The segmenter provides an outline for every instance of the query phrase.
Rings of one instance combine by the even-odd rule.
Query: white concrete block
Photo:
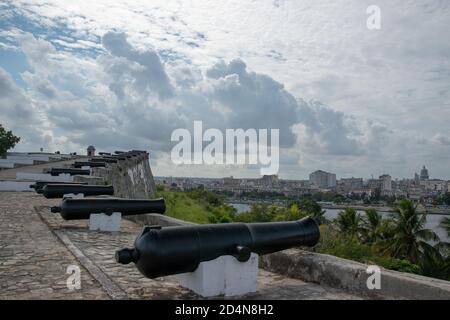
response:
[[[47,162],[50,161],[50,157],[46,155],[8,155],[6,158],[9,160],[13,161],[20,160],[31,160]]]
[[[30,184],[32,184],[32,182],[23,181],[3,180],[4,181],[0,181],[0,191],[34,191],[34,189],[30,188]]]
[[[4,164],[12,163],[28,165],[32,165],[34,164],[34,160],[30,159],[13,160],[9,159],[0,159],[0,163],[6,163]]]
[[[78,199],[82,199],[84,198],[84,194],[83,193],[75,194],[73,193],[63,194],[63,199],[67,198]]]
[[[96,231],[110,231],[108,232],[120,231],[121,216],[121,212],[115,212],[110,215],[107,215],[103,213],[97,214],[91,214],[90,217],[89,226],[89,230]]]
[[[13,163],[0,163],[0,168],[14,168],[15,166],[15,164]]]
[[[16,172],[16,179],[19,180],[49,181],[52,182],[73,182],[73,178],[74,177],[69,174],[61,174],[57,176],[53,176],[49,174],[41,173]]]
[[[212,297],[221,295],[230,296],[242,295],[247,293],[256,292],[258,288],[258,254],[252,253],[248,262],[239,262],[234,256],[222,256],[213,260],[205,262],[201,262],[196,271],[190,273],[180,274],[176,276],[181,286],[189,289],[204,297]]]

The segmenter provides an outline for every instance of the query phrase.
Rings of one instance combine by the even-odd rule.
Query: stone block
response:
[[[91,214],[89,224],[89,230],[94,231],[106,231],[113,232],[120,231],[121,217],[121,212],[115,212],[109,215],[103,213],[97,214]]]
[[[204,297],[212,297],[221,295],[230,296],[234,296],[241,295],[257,291],[258,287],[258,254],[252,253],[250,259],[246,262],[240,262],[232,256],[222,256],[213,260],[205,262],[201,262],[199,266],[194,272],[181,274],[176,276],[181,286],[189,289]]]

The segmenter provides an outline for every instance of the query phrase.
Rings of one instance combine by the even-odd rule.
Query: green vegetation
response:
[[[343,210],[334,221],[327,221],[324,217],[325,212],[312,197],[304,197],[291,202],[287,207],[264,204],[253,204],[248,212],[237,214],[235,209],[223,203],[225,197],[199,188],[188,192],[159,190],[159,195],[166,199],[167,215],[177,218],[198,223],[255,222],[288,221],[297,220],[307,216],[313,217],[321,226],[321,239],[315,247],[305,249],[316,252],[328,254],[365,263],[378,265],[388,269],[419,274],[442,279],[450,280],[450,244],[440,241],[438,236],[431,230],[424,228],[426,221],[426,214],[417,213],[416,207],[411,201],[403,199],[397,203],[392,214],[386,218],[372,208],[362,214],[350,208]],[[450,217],[442,221],[441,226],[450,233]]]
[[[210,192],[199,189],[187,192],[175,191],[165,191],[159,188],[158,189],[157,195],[164,198],[166,203],[166,215],[179,219],[201,224],[210,223],[224,223],[233,221],[236,210],[232,207],[224,204],[223,197]]]
[[[0,156],[1,156],[5,155],[8,150],[12,148],[20,141],[20,137],[15,136],[12,132],[13,131],[6,131],[6,130],[0,123]]]

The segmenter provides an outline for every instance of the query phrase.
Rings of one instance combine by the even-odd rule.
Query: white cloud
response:
[[[170,147],[165,140],[173,128],[190,126],[193,120],[202,119],[209,127],[279,127],[289,172],[304,178],[308,170],[320,168],[367,176],[367,167],[373,168],[376,174],[389,170],[394,175],[411,175],[417,165],[425,161],[435,167],[438,174],[448,176],[446,166],[433,159],[437,146],[445,146],[450,115],[449,41],[446,33],[450,4],[436,0],[395,2],[380,0],[383,25],[378,33],[365,28],[367,1],[332,2],[327,0],[274,2],[262,0],[258,4],[235,1],[209,3],[176,1],[150,3],[146,1],[116,2],[79,2],[69,5],[63,1],[18,1],[2,10],[6,20],[20,14],[37,26],[34,37],[24,32],[19,25],[0,31],[0,45],[11,48],[19,44],[32,68],[22,76],[29,89],[18,94],[39,109],[45,131],[51,133],[60,150],[69,140],[73,149],[95,141],[100,147],[138,145],[151,149],[165,151]],[[436,142],[424,146],[416,141],[418,136]],[[300,169],[292,162],[300,157]]]

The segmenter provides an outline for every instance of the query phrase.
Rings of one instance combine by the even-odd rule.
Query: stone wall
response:
[[[143,153],[143,154],[124,160],[119,161],[115,163],[108,164],[106,168],[92,168],[92,176],[75,176],[74,182],[87,182],[91,184],[111,184],[114,188],[114,196],[124,198],[136,199],[155,198],[156,188],[149,162],[149,153]]]
[[[398,272],[381,268],[380,273],[380,289],[369,289],[367,285],[367,280],[373,273],[367,273],[368,265],[330,255],[313,253],[304,251],[297,249],[290,249],[260,257],[260,267],[266,270],[284,275],[292,278],[345,290],[351,293],[363,295],[369,297],[383,299],[395,299],[450,300],[450,282],[442,280],[406,273]]]

